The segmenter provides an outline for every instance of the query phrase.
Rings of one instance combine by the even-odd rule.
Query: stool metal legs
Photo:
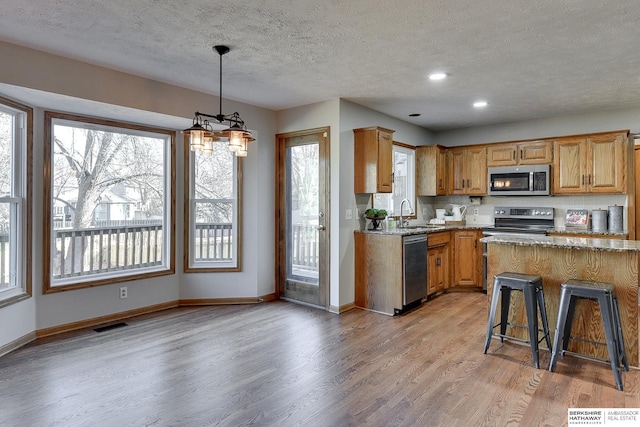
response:
[[[488,320],[486,338],[484,348],[484,354],[486,354],[488,350],[490,343],[491,338],[493,334],[493,328],[498,325],[494,325],[495,316],[497,309],[498,299],[500,295],[500,287],[498,279],[494,279],[494,283],[491,302],[489,318]],[[501,313],[501,334],[504,335],[502,327],[503,323],[506,330],[506,323],[502,317],[503,316]],[[503,340],[502,336],[500,340]]]
[[[554,371],[559,354],[562,357],[567,350],[571,336],[571,332],[577,299],[584,298],[597,301],[599,305],[604,327],[610,363],[618,389],[623,391],[623,384],[620,365],[622,364],[625,370],[629,370],[624,344],[618,308],[617,299],[611,290],[588,288],[581,288],[575,285],[567,286],[563,284],[561,292],[556,329],[549,371]]]
[[[538,300],[538,305],[540,308],[540,316],[542,321],[543,331],[545,335],[544,336],[548,348],[551,352],[552,346],[549,330],[548,320],[547,316],[543,290],[542,288],[539,288],[536,293]]]
[[[504,341],[508,322],[509,309],[512,290],[522,290],[526,312],[529,340],[533,361],[536,367],[539,368],[539,348],[538,309],[539,309],[542,322],[544,337],[550,350],[552,348],[549,332],[548,322],[542,289],[540,282],[535,283],[521,280],[511,277],[504,280],[499,275],[494,278],[494,283],[485,343],[484,348],[484,353],[486,354],[490,345],[492,336],[496,335],[500,336],[501,341]],[[494,324],[499,297],[501,302],[500,324]],[[496,334],[493,330],[500,325],[500,333]]]
[[[530,345],[530,346],[535,367],[539,369],[539,352],[538,329],[538,310],[536,292],[535,288],[531,286],[523,288],[525,306],[527,315],[527,321]]]

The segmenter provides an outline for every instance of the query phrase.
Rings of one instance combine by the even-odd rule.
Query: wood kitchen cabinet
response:
[[[416,195],[421,196],[426,196],[447,195],[447,150],[445,147],[434,145],[429,146],[420,146],[416,147]]]
[[[482,235],[480,230],[458,230],[453,232],[453,249],[454,255],[453,272],[453,286],[481,288],[482,284],[481,275],[482,252],[481,245],[479,241]]]
[[[451,194],[478,195],[487,195],[487,158],[485,146],[469,146],[467,147],[457,147],[449,149],[449,182]]]
[[[393,136],[394,131],[380,127],[370,127],[364,128],[354,129],[354,193],[392,193],[393,156],[392,155]]]
[[[430,233],[428,236],[427,262],[428,267],[427,282],[427,295],[429,296],[442,291],[449,287],[450,279],[450,270],[451,232],[446,232]]]
[[[554,143],[553,182],[553,194],[613,193],[625,193],[627,189],[626,181],[627,173],[627,168],[625,151],[627,150],[627,134],[622,132],[557,139]]]
[[[530,141],[517,143],[499,144],[492,144],[487,147],[487,167],[522,165],[545,164],[551,164],[553,160],[553,145],[552,141],[543,141]]]

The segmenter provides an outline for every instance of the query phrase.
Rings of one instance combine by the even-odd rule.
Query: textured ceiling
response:
[[[543,0],[533,1],[505,0],[326,0],[322,2],[307,0],[164,1],[158,0],[2,0],[0,7],[0,40],[33,48],[213,94],[218,94],[218,56],[210,48],[217,43],[231,46],[231,52],[224,57],[224,97],[276,110],[298,106],[341,97],[433,130],[439,130],[636,106],[640,106],[640,3],[636,0]],[[451,75],[446,81],[430,82],[426,76],[433,71],[444,71]],[[490,103],[486,109],[474,110],[470,104],[481,97]],[[418,118],[407,117],[411,113],[422,113]]]

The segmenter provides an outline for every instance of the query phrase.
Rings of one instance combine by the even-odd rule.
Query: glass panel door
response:
[[[327,222],[325,182],[325,167],[328,163],[325,159],[325,132],[315,130],[305,133],[279,136],[279,170],[279,222],[280,250],[278,260],[280,296],[287,299],[325,307],[327,301],[325,280],[326,275]]]

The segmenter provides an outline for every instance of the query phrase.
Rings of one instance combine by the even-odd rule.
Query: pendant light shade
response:
[[[220,55],[220,72],[219,76],[220,80],[219,96],[220,110],[219,114],[214,115],[196,112],[193,121],[193,126],[182,131],[185,136],[189,135],[190,146],[192,151],[198,151],[209,155],[212,153],[213,142],[218,141],[222,138],[227,138],[229,149],[234,152],[239,157],[247,157],[247,144],[256,140],[251,133],[246,127],[244,122],[237,112],[228,115],[222,114],[222,56],[230,51],[229,47],[222,45],[217,45],[212,48]],[[220,123],[228,122],[228,128],[221,131],[215,132],[207,119],[213,119]]]

